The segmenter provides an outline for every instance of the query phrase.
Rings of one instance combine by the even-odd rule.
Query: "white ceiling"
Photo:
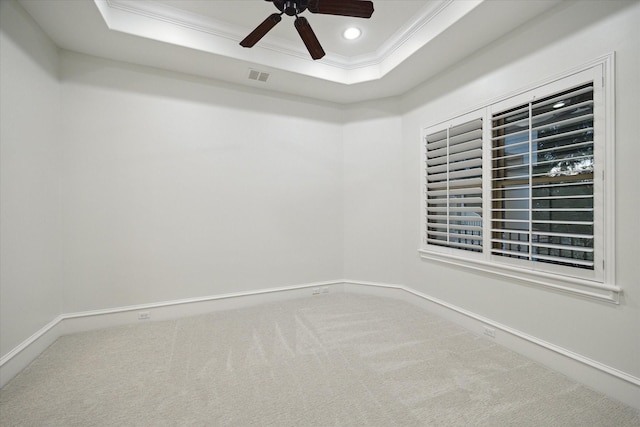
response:
[[[324,49],[332,54],[347,57],[351,57],[373,52],[395,33],[414,21],[418,16],[422,9],[428,9],[440,3],[433,0],[380,0],[375,3],[375,13],[370,19],[366,19],[306,13],[300,15],[308,18]],[[261,22],[270,14],[278,11],[271,2],[251,0],[234,0],[230,1],[210,0],[157,0],[157,3],[212,20],[220,21],[237,26],[244,35]],[[283,21],[270,31],[264,41],[286,43],[293,49],[304,50],[303,45],[293,25],[294,19],[283,15]],[[358,41],[346,41],[340,33],[349,26],[358,26],[365,34]]]
[[[19,2],[59,47],[87,54],[206,77],[233,83],[340,103],[352,103],[402,94],[559,3],[557,0],[374,0],[374,15],[368,19],[304,13],[328,55],[317,61],[311,60],[293,25],[293,18],[284,15],[280,23],[251,49],[242,48],[238,43],[270,14],[278,11],[271,2],[259,0],[20,0]],[[363,31],[362,37],[354,42],[343,39],[340,32],[353,24]],[[247,79],[251,69],[269,73],[269,80],[263,82]]]

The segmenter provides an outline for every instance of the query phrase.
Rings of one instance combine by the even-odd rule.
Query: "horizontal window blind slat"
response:
[[[458,125],[451,127],[449,133],[451,137],[454,137],[463,134],[482,129],[482,120],[483,119],[479,118],[474,120]]]
[[[432,189],[439,189],[437,190],[443,189],[446,191],[447,184],[446,181],[442,181],[438,182],[428,182],[427,184],[427,188],[429,192]]]
[[[529,180],[530,176],[528,175],[517,175],[519,176],[500,177],[496,177],[492,178],[492,181],[497,182],[503,181],[501,182],[518,181]]]
[[[587,135],[595,129],[592,127],[585,127],[587,128],[582,128],[575,130],[566,132],[559,134],[555,134],[547,136],[536,138],[533,139],[533,142],[540,143],[560,138],[565,138],[578,135],[582,135],[587,134]]]
[[[532,220],[532,223],[537,224],[548,224],[569,225],[582,225],[589,226],[594,224],[594,222],[592,221],[565,221],[543,220]]]
[[[428,214],[427,216],[427,220],[431,222],[440,221],[446,222],[448,218],[448,216],[446,215],[440,215],[432,214]]]
[[[506,166],[496,167],[493,168],[494,172],[499,175],[500,178],[503,179],[511,177],[511,175],[506,174],[513,173],[519,173],[521,174],[529,171],[529,163],[524,163],[522,164],[510,165]]]
[[[482,198],[480,197],[452,197],[447,200],[449,200],[451,204],[482,204]]]
[[[452,155],[456,153],[460,153],[474,150],[478,149],[482,147],[482,138],[474,140],[468,141],[454,145],[449,147],[449,154]]]
[[[591,186],[594,184],[591,182],[574,182],[570,181],[568,182],[557,182],[547,183],[543,185],[536,185],[535,183],[530,187],[534,190],[543,189],[555,189],[563,187],[568,187],[566,188],[585,185],[586,186]]]
[[[530,190],[530,188],[532,188],[527,185],[511,185],[513,186],[506,187],[502,187],[492,188],[491,192],[517,192],[523,190]]]
[[[459,212],[463,212],[482,213],[482,207],[456,206],[445,206],[441,207],[429,207],[427,211],[435,213],[444,212],[449,212],[452,214]],[[458,218],[453,218],[456,219]]]
[[[430,166],[429,164],[427,176],[428,175],[433,175],[439,173],[446,172],[448,169],[448,165],[446,162],[441,164]]]
[[[450,229],[460,230],[464,230],[474,232],[480,233],[484,230],[483,229],[481,225],[476,226],[470,225],[455,224],[455,223],[450,225]]]
[[[448,241],[448,246],[456,248],[463,248],[477,251],[481,251],[482,247],[478,244],[469,244],[460,242],[456,242]]]
[[[429,173],[427,174],[427,178],[429,182],[435,182],[439,181],[446,183],[447,176],[448,176],[446,172],[442,172],[440,173]]]
[[[510,162],[514,163],[520,160],[520,164],[528,164],[529,162],[528,157],[529,159],[529,152],[528,151],[524,152],[511,154],[510,153],[503,156],[498,156],[494,155],[492,159],[495,165],[501,163],[506,164]]]
[[[476,188],[481,187],[482,183],[482,178],[480,177],[478,178],[472,178],[460,179],[450,183],[451,187],[460,188],[464,187],[471,188],[471,187]]]
[[[433,231],[428,231],[428,238],[441,237],[447,240],[470,240],[478,242],[482,240],[482,236],[473,234],[462,234],[454,233],[443,231],[435,231],[431,230]]]
[[[454,171],[464,169],[478,168],[482,166],[482,158],[473,158],[467,160],[451,162],[449,166],[449,171]]]
[[[428,138],[426,143],[427,153],[432,152],[439,149],[446,148],[447,146],[447,140],[446,138],[444,139],[437,140],[433,140],[429,141]]]
[[[524,252],[514,251],[499,249],[492,248],[491,253],[494,254],[510,255],[518,257],[523,257],[528,258],[528,251]]]
[[[463,234],[451,233],[449,234],[450,240],[469,240],[475,242],[481,242],[483,238],[483,237],[478,235],[472,234]]]
[[[438,142],[444,141],[446,145],[447,137],[448,134],[446,129],[443,130],[429,134],[425,137],[427,144],[440,143]]]
[[[506,197],[502,198],[498,197],[494,197],[492,200],[496,202],[511,202],[526,201],[531,200],[535,202],[542,201],[569,200],[593,200],[594,196],[586,194],[584,195],[581,194],[577,195],[565,194],[567,195],[553,196],[535,196],[530,198],[528,197]],[[503,191],[511,191],[509,190],[500,190]]]
[[[456,188],[450,189],[448,193],[452,196],[459,195],[466,195],[475,194],[482,195],[482,188],[478,186],[479,187],[474,187]],[[447,195],[447,190],[432,190],[434,191],[429,191],[429,195],[434,197],[445,196]]]
[[[496,121],[502,120],[510,117],[514,117],[521,116],[524,114],[528,115],[529,105],[525,103],[525,105],[518,107],[505,111],[497,113],[493,115],[493,120]]]
[[[583,200],[581,199],[588,200],[592,200],[594,196],[592,195],[587,194],[585,195],[572,195],[550,196],[536,196],[532,197],[532,200],[536,201],[549,200],[563,200],[570,199]],[[496,200],[501,200],[499,199],[493,199]]]
[[[482,159],[482,148],[472,148],[474,149],[454,153],[450,153],[449,160],[451,162],[456,162],[467,159]]]
[[[505,224],[512,224],[521,225],[528,224],[530,220],[511,220],[499,219],[501,220],[492,219],[493,227],[492,231],[496,233],[501,231],[508,232],[523,232],[523,228],[508,228],[511,227],[515,227],[515,225],[509,225],[511,226],[504,225],[502,228],[496,227],[496,223]]]
[[[428,244],[440,246],[447,247],[448,245],[447,241],[443,238],[427,238],[426,240]]]
[[[437,157],[439,158],[427,159],[425,162],[427,166],[427,168],[440,165],[446,165],[447,161],[447,157]]]
[[[481,142],[482,134],[482,129],[477,129],[461,135],[450,136],[449,144],[450,150],[456,147],[463,145],[468,144],[472,142],[475,143],[479,141]]]
[[[581,265],[589,267],[593,267],[594,263],[593,261],[583,260],[573,258],[552,256],[537,254],[532,255],[533,259],[552,261],[557,263],[568,264],[572,264]]]
[[[427,176],[431,179],[437,179],[443,175],[443,173],[445,177],[447,172],[451,175],[460,171],[475,171],[474,175],[482,176],[481,168],[482,164],[482,159],[473,159],[462,162],[458,162],[449,164],[445,164],[434,167],[430,167]],[[469,176],[472,174],[468,174],[464,176]]]
[[[529,130],[528,125],[523,127],[518,127],[518,129],[515,129],[510,132],[506,132],[502,134],[495,132],[495,130],[499,128],[494,127],[494,131],[493,135],[491,139],[492,142],[496,142],[496,141],[509,139],[514,142],[508,146],[510,147],[514,147],[518,145],[522,145],[522,142],[515,142],[515,138],[523,138],[528,141],[529,134]],[[511,125],[500,126],[506,128],[508,126],[513,126]],[[505,147],[502,144],[501,147]]]
[[[493,198],[492,200],[496,202],[519,202],[531,200],[527,197],[520,197],[518,198]]]
[[[540,208],[533,207],[532,212],[540,213],[551,212],[592,212],[595,210],[591,207],[592,208]]]
[[[446,145],[443,147],[433,147],[427,146],[427,158],[430,159],[441,157],[446,159],[448,151],[447,152],[447,147]]]
[[[492,243],[499,243],[511,245],[523,245],[528,247],[530,243],[527,241],[516,240],[504,239],[492,239]]]
[[[537,236],[553,237],[566,238],[578,238],[588,240],[593,240],[594,237],[593,234],[566,233],[555,232],[541,231],[536,231],[532,231],[532,235]]]
[[[531,212],[543,213],[548,212],[593,212],[593,208],[535,208],[528,209],[530,208],[493,208],[492,211],[495,212],[529,212],[531,209]]]
[[[480,217],[482,212],[482,206],[478,207],[450,207],[449,212],[451,221],[461,221],[466,222],[480,220],[482,218],[475,218],[470,216],[458,215],[460,213],[472,213],[476,214]]]
[[[523,134],[523,130],[526,130],[525,134],[528,133],[530,122],[528,114],[528,111],[519,116],[515,116],[509,117],[511,120],[501,123],[501,120],[494,120],[492,129],[494,138],[500,136],[502,137],[507,136],[511,136]]]
[[[472,168],[470,169],[466,169],[451,171],[449,173],[449,177],[450,181],[456,181],[461,180],[472,177],[482,177],[482,170],[479,168]]]
[[[562,250],[575,251],[591,253],[595,250],[593,248],[577,246],[567,245],[549,244],[532,242],[532,246],[535,247],[554,249]]]
[[[443,206],[447,206],[448,204],[448,200],[446,199],[428,199],[427,202],[427,210],[430,210],[435,207]]]
[[[427,223],[428,229],[427,233],[446,233],[448,229],[447,224],[431,223]]]
[[[567,150],[567,149],[576,150],[580,148],[585,148],[593,145],[593,141],[581,142],[577,142],[556,147],[546,148],[533,151],[534,154],[552,153],[556,151]]]

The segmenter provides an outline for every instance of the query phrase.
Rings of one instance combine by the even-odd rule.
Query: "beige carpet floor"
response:
[[[383,298],[342,293],[337,293],[169,321],[143,322],[130,326],[63,336],[0,391],[0,426],[13,426],[616,426],[640,426],[640,413],[606,397],[479,336],[406,303]]]

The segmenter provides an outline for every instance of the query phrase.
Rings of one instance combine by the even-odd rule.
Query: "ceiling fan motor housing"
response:
[[[309,0],[274,0],[273,2],[278,9],[284,13],[289,16],[294,16],[305,11],[308,6]]]

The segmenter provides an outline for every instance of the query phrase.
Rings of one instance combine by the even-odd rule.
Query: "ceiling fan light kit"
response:
[[[280,22],[282,14],[296,17],[294,25],[312,58],[316,60],[321,58],[326,54],[312,29],[307,19],[298,15],[307,10],[312,13],[364,18],[369,19],[372,15],[374,10],[372,1],[364,0],[265,0],[273,3],[280,13],[275,13],[269,16],[244,39],[240,42],[241,46],[248,48],[252,47]]]

